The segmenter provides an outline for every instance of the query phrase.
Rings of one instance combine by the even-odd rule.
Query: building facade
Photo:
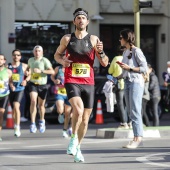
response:
[[[134,29],[134,25],[133,0],[47,0],[0,0],[0,53],[3,53],[7,57],[7,61],[11,63],[11,53],[13,49],[17,48],[21,49],[24,57],[32,57],[32,50],[35,45],[38,44],[42,45],[45,50],[45,54],[50,58],[52,58],[61,38],[64,34],[74,32],[74,26],[72,23],[74,10],[79,7],[82,7],[89,12],[90,22],[88,29],[88,33],[98,35],[104,43],[104,48],[107,55],[108,55],[111,61],[114,56],[116,48],[119,44],[119,33],[121,29],[126,28]],[[140,14],[141,47],[149,63],[151,63],[155,69],[161,84],[162,82],[162,72],[166,70],[166,64],[170,59],[170,32],[169,34],[170,26],[170,0],[152,0],[153,7],[151,8],[143,9]],[[99,68],[99,64],[96,59],[95,66]],[[104,74],[108,71],[101,71],[101,74]]]

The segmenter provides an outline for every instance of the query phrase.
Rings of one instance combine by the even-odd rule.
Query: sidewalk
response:
[[[160,120],[160,126],[156,127],[153,126],[149,127],[144,127],[143,137],[146,138],[158,138],[170,136],[170,113],[165,113]],[[132,129],[124,130],[117,129],[118,125],[117,123],[113,123],[110,127],[100,128],[96,130],[96,137],[103,138],[133,138],[133,133]],[[152,125],[152,122],[151,123]]]

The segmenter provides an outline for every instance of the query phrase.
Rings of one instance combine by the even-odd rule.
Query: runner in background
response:
[[[10,93],[9,98],[12,109],[14,121],[14,136],[19,137],[20,137],[21,133],[20,128],[20,116],[21,118],[20,104],[22,100],[24,94],[24,90],[26,85],[30,78],[30,76],[24,78],[25,73],[26,74],[28,66],[27,64],[23,63],[20,62],[21,58],[21,51],[18,49],[16,49],[12,51],[12,60],[13,58],[12,64],[10,63],[9,62],[8,67],[12,72],[12,77],[13,85],[10,86]]]
[[[51,75],[51,78],[55,85],[54,87],[54,91],[56,99],[56,101],[57,113],[59,114],[58,119],[59,123],[63,123],[64,121],[63,136],[63,137],[67,138],[69,136],[68,132],[72,129],[67,129],[69,128],[69,124],[71,116],[71,106],[68,100],[67,94],[66,90],[64,86],[64,76],[65,68],[61,65],[62,66],[57,66],[54,71],[55,71],[55,74]]]
[[[36,122],[35,122],[37,111],[37,100],[38,102],[38,106],[40,118],[39,123],[39,129],[40,133],[44,133],[46,128],[45,123],[45,118],[44,120],[45,114],[45,103],[47,95],[48,88],[46,84],[47,84],[47,74],[54,74],[54,71],[51,63],[47,58],[43,57],[43,49],[40,45],[36,45],[33,50],[34,57],[30,58],[28,61],[28,66],[31,70],[31,77],[29,85],[30,101],[31,101],[30,108],[31,123],[30,128],[30,133],[36,133],[37,129]]]
[[[12,74],[11,70],[10,70],[4,66],[6,61],[6,59],[4,55],[0,54],[0,131],[1,133],[3,123],[3,119],[5,110],[8,102],[8,97],[10,92],[9,87],[10,86],[12,86],[12,81],[11,76],[12,78]],[[0,136],[0,141],[2,141],[2,139]]]

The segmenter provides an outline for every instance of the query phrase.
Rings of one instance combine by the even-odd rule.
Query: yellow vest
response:
[[[122,73],[122,68],[118,65],[120,64],[115,63],[118,61],[122,62],[123,56],[115,56],[112,61],[108,70],[109,75],[110,74],[112,74],[113,77],[117,77],[121,75]],[[121,90],[124,89],[124,79],[119,79],[118,82]]]

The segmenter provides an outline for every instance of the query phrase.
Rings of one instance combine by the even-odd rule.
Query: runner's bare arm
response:
[[[12,72],[9,68],[8,70],[8,75],[9,81],[9,85],[12,91],[16,90],[15,89],[15,86],[13,85],[12,76]]]
[[[47,69],[40,72],[47,74],[54,74],[54,69],[51,67]]]
[[[101,42],[97,36],[93,35],[91,35],[91,41],[93,46],[95,50],[95,53],[97,57],[98,58],[101,65],[105,67],[108,65],[109,59],[105,54],[103,50],[103,42]]]
[[[57,75],[59,68],[60,67],[56,67],[54,71],[54,74],[51,75],[51,80],[55,83],[53,84],[57,84],[54,82],[56,81],[55,76]]]
[[[56,61],[64,66],[64,61],[63,57],[64,59],[63,55],[65,51],[70,40],[71,36],[70,34],[66,34],[68,35],[64,35],[60,41],[60,44],[57,49],[54,55],[54,58]]]
[[[23,63],[22,62],[23,66],[24,74],[26,76],[25,81],[28,82],[30,80],[31,76],[31,70],[28,66],[27,64]]]

